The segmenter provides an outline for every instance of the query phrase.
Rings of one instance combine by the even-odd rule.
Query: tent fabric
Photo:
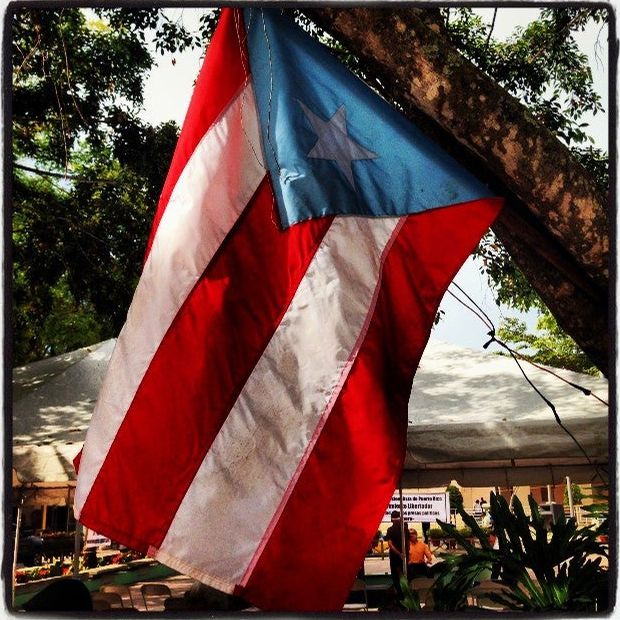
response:
[[[409,425],[403,485],[408,488],[423,488],[444,485],[455,479],[464,486],[550,484],[561,482],[567,474],[576,482],[588,482],[595,472],[572,441],[555,422],[552,412],[526,382],[514,361],[508,357],[463,348],[431,340],[423,354],[415,380],[409,406]],[[72,460],[81,448],[115,340],[111,339],[76,351],[13,369],[13,486],[36,487],[42,498],[46,486],[74,486],[75,476]],[[555,404],[558,414],[594,462],[606,465],[608,458],[608,408],[592,397],[588,397],[549,374],[525,363],[524,369],[537,387]],[[608,385],[606,379],[558,370],[560,376],[591,389],[603,400],[607,399]],[[54,492],[64,504],[65,495]]]
[[[414,383],[409,405],[408,445],[403,484],[416,487],[447,484],[454,479],[465,486],[511,485],[560,482],[568,474],[576,481],[588,482],[596,472],[573,441],[556,422],[551,410],[526,381],[514,360],[508,356],[470,350],[442,343],[431,341],[422,358]],[[525,362],[520,363],[533,384],[554,404],[562,422],[580,443],[592,462],[605,465],[608,459],[608,407],[592,396],[588,396],[552,375]],[[561,377],[591,390],[603,400],[607,400],[608,380],[563,370],[555,370]]]
[[[66,483],[76,480],[72,462],[82,446],[102,381],[115,341],[111,339],[106,341],[62,355],[13,369],[13,486],[46,483]]]

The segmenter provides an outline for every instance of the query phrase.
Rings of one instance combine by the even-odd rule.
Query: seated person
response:
[[[410,532],[409,552],[407,577],[409,581],[417,577],[431,577],[433,572],[428,565],[432,563],[433,559],[433,555],[426,543],[418,539],[417,531],[415,529]]]

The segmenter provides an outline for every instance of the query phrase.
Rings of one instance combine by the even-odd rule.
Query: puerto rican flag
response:
[[[224,9],[199,76],[154,221],[143,273],[112,357],[81,456],[75,500],[75,517],[87,526],[224,592],[239,594],[262,610],[340,610],[399,479],[405,452],[408,402],[413,376],[426,343],[438,305],[450,281],[498,213],[501,202],[278,10],[246,9]]]

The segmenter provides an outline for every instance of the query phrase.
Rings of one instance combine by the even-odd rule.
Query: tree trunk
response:
[[[401,106],[405,114],[479,178],[507,199],[507,205],[493,229],[515,261],[566,332],[570,334],[598,368],[607,375],[608,365],[608,309],[609,243],[606,197],[600,195],[587,172],[556,137],[534,120],[525,107],[458,53],[450,44],[434,10],[401,7],[396,9],[357,8],[353,9],[306,9],[306,13],[360,58],[369,75],[379,80],[384,95]]]

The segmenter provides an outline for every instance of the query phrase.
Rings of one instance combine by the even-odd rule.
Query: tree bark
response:
[[[585,276],[576,263],[545,231],[526,223],[520,214],[518,206],[509,203],[492,228],[543,301],[552,312],[561,327],[572,336],[594,364],[606,375],[608,367],[608,318],[606,296]]]
[[[357,8],[353,9],[320,8],[304,10],[308,15],[358,56],[370,75],[380,81],[383,94],[401,106],[405,114],[473,173],[507,199],[507,205],[492,229],[566,332],[570,334],[598,368],[606,375],[608,367],[608,320],[609,239],[606,197],[600,195],[588,173],[554,135],[536,122],[524,106],[462,56],[450,44],[435,11],[401,7],[396,9]]]

